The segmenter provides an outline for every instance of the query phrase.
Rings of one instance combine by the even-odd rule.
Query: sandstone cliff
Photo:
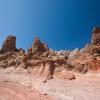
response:
[[[85,45],[87,46],[81,49],[78,49],[78,48],[72,51],[63,50],[59,51],[56,51],[49,48],[46,43],[42,43],[39,38],[40,37],[36,37],[33,44],[31,48],[28,49],[27,53],[22,49],[16,49],[16,37],[11,35],[7,37],[7,38],[4,42],[1,50],[0,59],[0,67],[6,68],[12,66],[16,68],[18,68],[27,69],[30,73],[34,73],[36,75],[45,77],[46,79],[50,79],[58,77],[60,78],[69,79],[73,79],[75,78],[73,74],[71,73],[69,73],[69,71],[74,72],[85,73],[93,71],[100,72],[100,28],[97,27],[93,29],[92,37],[92,41],[91,44]]]

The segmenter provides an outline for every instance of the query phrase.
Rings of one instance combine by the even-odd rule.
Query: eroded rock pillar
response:
[[[48,80],[53,78],[54,70],[55,70],[55,66],[53,61],[46,61],[45,64],[45,73],[44,73],[46,76],[47,81]]]

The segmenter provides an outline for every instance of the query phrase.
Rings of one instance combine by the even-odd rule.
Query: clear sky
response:
[[[0,48],[3,41],[9,34],[13,34],[17,36],[17,48],[22,47],[25,49],[29,48],[32,44],[34,39],[34,37],[38,35],[42,41],[44,41],[48,43],[49,47],[57,50],[64,49],[71,49],[84,47],[87,42],[88,44],[91,40],[91,36],[92,28],[95,26],[100,26],[100,0],[0,0]]]

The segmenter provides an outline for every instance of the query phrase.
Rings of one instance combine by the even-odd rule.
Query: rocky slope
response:
[[[26,53],[21,47],[21,49],[17,49],[16,46],[16,37],[11,35],[7,37],[7,38],[4,42],[2,47],[0,51],[0,67],[3,68],[12,67],[12,65],[15,69],[15,70],[19,68],[24,70],[25,68],[29,73],[33,73],[35,75],[41,76],[45,77],[46,80],[54,78],[58,78],[71,79],[69,80],[75,79],[74,72],[82,73],[95,72],[100,72],[100,28],[97,27],[93,29],[92,37],[92,41],[91,44],[90,44],[85,47],[81,49],[76,49],[72,51],[60,50],[62,51],[56,51],[49,48],[48,47],[46,43],[42,43],[38,37],[35,38],[34,43],[31,48],[30,47]]]

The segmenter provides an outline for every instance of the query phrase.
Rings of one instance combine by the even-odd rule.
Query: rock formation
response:
[[[92,36],[92,40],[91,44],[86,45],[86,47],[79,50],[75,50],[70,52],[68,59],[68,63],[72,65],[73,67],[74,65],[74,70],[79,72],[86,73],[91,70],[94,69],[95,70],[99,70],[100,68],[100,62],[99,64],[100,60],[100,59],[97,58],[100,58],[100,28],[99,27],[95,27],[93,30]],[[96,60],[93,60],[94,59]]]
[[[7,38],[3,43],[3,45],[1,51],[3,53],[11,51],[16,51],[16,37],[12,35],[8,36]]]
[[[41,53],[45,52],[49,49],[46,43],[42,43],[39,38],[40,37],[36,37],[34,41],[34,43],[32,47],[32,52],[35,53]]]
[[[46,43],[42,43],[38,37],[35,38],[34,43],[32,47],[28,49],[27,53],[22,49],[18,49],[16,53],[16,37],[11,35],[7,37],[7,38],[4,42],[1,51],[5,54],[0,54],[0,67],[6,68],[7,67],[14,66],[15,68],[19,67],[18,68],[28,69],[29,72],[35,74],[33,75],[37,75],[45,77],[46,80],[45,81],[50,79],[58,77],[60,78],[67,79],[71,79],[69,80],[75,79],[74,72],[80,73],[84,73],[84,74],[90,71],[100,71],[100,28],[94,28],[93,31],[92,36],[92,40],[91,44],[85,45],[87,46],[81,49],[76,49],[72,51],[63,50],[59,51],[56,51],[49,48],[48,47]],[[73,72],[74,73],[69,73],[69,71]]]
[[[93,30],[92,40],[92,44],[91,49],[92,53],[97,55],[100,54],[100,28],[99,27],[95,27]]]
[[[100,27],[95,27],[93,30],[92,41],[92,45],[100,45]]]

